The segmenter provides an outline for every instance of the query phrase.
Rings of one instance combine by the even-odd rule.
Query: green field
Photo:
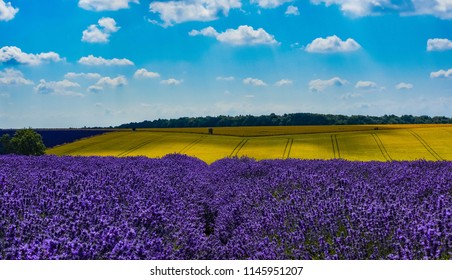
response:
[[[414,160],[418,159],[433,160],[452,160],[452,125],[351,125],[349,126],[298,126],[276,127],[238,127],[214,128],[214,135],[209,135],[206,128],[162,129],[123,130],[107,133],[49,149],[46,154],[82,156],[116,156],[120,157],[131,156],[161,157],[170,153],[179,153],[197,157],[209,163],[224,157],[245,156],[261,159],[281,159],[290,158],[313,159],[341,159],[365,161]]]

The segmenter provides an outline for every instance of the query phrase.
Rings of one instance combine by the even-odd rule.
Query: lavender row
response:
[[[161,159],[93,157],[47,157],[0,156],[0,259],[452,259],[452,162],[370,162],[279,160],[257,161],[245,158],[220,160],[209,166],[200,160],[180,155],[170,155]]]

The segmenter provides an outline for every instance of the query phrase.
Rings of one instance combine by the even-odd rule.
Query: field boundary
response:
[[[245,146],[249,139],[245,138],[241,140],[237,145],[232,152],[231,151],[230,157],[237,156],[237,155],[241,149],[242,149],[244,145]]]
[[[167,135],[163,135],[163,136],[153,138],[147,141],[141,143],[121,153],[116,156],[118,157],[125,156],[131,153],[132,152],[137,150],[151,143],[155,142],[164,138],[168,136]]]
[[[413,131],[411,130],[408,131],[424,146],[424,147],[432,156],[438,160],[444,160],[439,154],[435,152],[426,141],[419,135]]]
[[[294,139],[292,138],[288,138],[285,146],[282,158],[285,159],[289,158],[290,154]],[[287,152],[287,156],[286,154]]]
[[[179,153],[181,154],[186,152],[194,146],[200,142],[206,137],[208,136],[201,136],[201,137],[193,141],[180,150]]]
[[[387,162],[388,161],[392,161],[392,159],[388,152],[387,151],[379,136],[375,133],[373,133],[371,134],[375,141],[381,153]]]

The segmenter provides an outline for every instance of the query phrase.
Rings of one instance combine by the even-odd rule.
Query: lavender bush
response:
[[[0,156],[0,259],[452,259],[452,162],[370,162],[282,160],[255,161],[249,158],[220,160],[209,166],[200,160],[180,155],[170,155],[161,159],[88,157],[44,157]]]

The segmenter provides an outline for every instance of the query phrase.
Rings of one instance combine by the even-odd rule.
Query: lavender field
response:
[[[179,155],[170,155],[161,159],[135,158],[68,157],[44,156],[40,157],[0,156],[0,259],[350,259],[452,259],[452,165],[451,161],[371,162],[281,160],[223,159],[209,165],[195,158]]]

